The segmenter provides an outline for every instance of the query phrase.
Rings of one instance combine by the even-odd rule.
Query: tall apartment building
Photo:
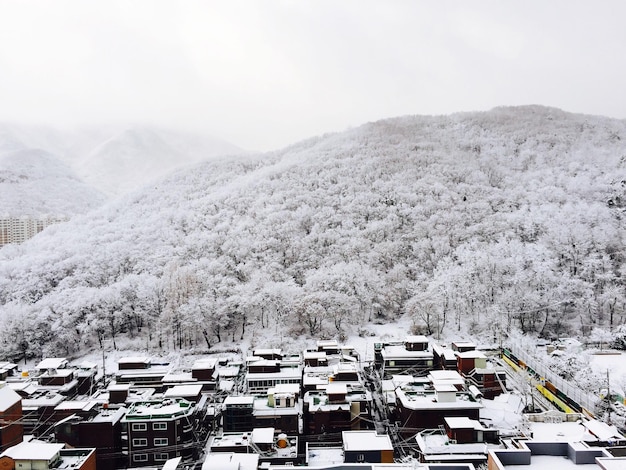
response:
[[[33,218],[25,216],[21,217],[6,217],[0,218],[0,247],[12,243],[21,243],[31,238],[40,232],[45,228],[50,225],[67,221],[67,218],[59,217]]]

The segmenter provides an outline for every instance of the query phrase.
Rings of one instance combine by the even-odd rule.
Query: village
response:
[[[396,341],[374,343],[372,360],[364,360],[356,349],[333,340],[318,340],[304,351],[288,353],[276,348],[255,349],[246,358],[232,352],[198,358],[189,369],[180,370],[157,358],[138,356],[119,358],[116,370],[111,371],[90,363],[73,364],[65,358],[46,358],[27,371],[10,362],[0,363],[0,451],[2,469],[33,470],[38,469],[110,470],[132,468],[225,470],[287,469],[299,466],[315,469],[388,468],[436,470],[567,468],[626,469],[626,439],[616,427],[594,418],[594,413],[554,388],[549,381],[532,380],[530,367],[508,350],[481,349],[471,342],[436,343],[418,334]]]

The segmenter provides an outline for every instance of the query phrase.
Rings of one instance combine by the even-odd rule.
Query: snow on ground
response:
[[[100,350],[93,351],[71,361],[72,365],[84,362],[97,364],[100,368],[104,365],[107,374],[118,370],[118,359],[132,357],[149,357],[153,362],[166,362],[172,365],[173,369],[180,370],[190,369],[196,360],[207,357],[207,350],[152,349],[142,348],[138,342],[118,340],[118,348],[114,350],[110,343],[106,342],[104,353]],[[306,349],[315,348],[317,339],[335,339],[331,338],[292,337],[286,336],[284,330],[279,327],[271,328],[264,329],[256,328],[242,340],[232,341],[226,341],[216,344],[210,351],[212,356],[220,358],[234,358],[241,359],[252,354],[253,349],[281,348],[284,353],[300,353]],[[363,334],[356,334],[348,336],[344,341],[337,341],[342,346],[351,346],[360,354],[361,360],[365,362],[374,360],[374,342],[402,341],[410,334],[411,320],[403,317],[395,322],[387,324],[368,324],[359,329]],[[32,369],[39,363],[38,359],[28,362],[23,368],[27,370]],[[241,351],[241,356],[234,352]]]
[[[590,365],[595,369],[601,373],[605,373],[608,371],[609,375],[610,385],[613,392],[618,393],[623,396],[625,396],[626,384],[626,354],[616,351],[610,354],[605,353],[599,354],[594,354],[590,356]]]

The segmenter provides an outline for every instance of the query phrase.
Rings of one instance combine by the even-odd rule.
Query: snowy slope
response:
[[[553,109],[533,106],[435,117],[409,116],[366,124],[346,132],[313,138],[277,152],[208,161],[183,169],[77,219],[47,231],[20,248],[6,247],[0,252],[0,314],[6,334],[32,345],[31,354],[69,354],[98,344],[98,338],[135,337],[143,346],[172,348],[204,344],[209,347],[246,336],[265,328],[280,330],[286,339],[303,335],[335,337],[356,333],[368,321],[386,322],[408,314],[416,330],[434,335],[467,332],[490,339],[512,328],[546,336],[574,334],[591,324],[608,328],[610,319],[626,321],[624,286],[626,230],[621,201],[626,200],[622,182],[626,177],[626,121],[572,114]],[[134,132],[122,137],[136,148],[162,149],[165,139]],[[0,341],[0,346],[9,352],[16,341]]]
[[[42,150],[22,149],[0,154],[0,217],[18,217],[27,216],[37,218],[47,216],[56,216],[69,217],[86,212],[101,205],[106,199],[103,194],[81,181],[70,168],[53,155]]]

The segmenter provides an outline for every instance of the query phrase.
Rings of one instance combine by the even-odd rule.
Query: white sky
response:
[[[543,104],[570,111],[626,118],[626,3],[622,0],[429,1],[411,0],[247,0],[184,0],[0,0],[0,120],[65,125],[144,122],[192,130],[202,130],[247,149],[270,150],[328,131],[338,131],[373,120],[407,114],[446,114],[458,111],[486,110],[498,105]]]

